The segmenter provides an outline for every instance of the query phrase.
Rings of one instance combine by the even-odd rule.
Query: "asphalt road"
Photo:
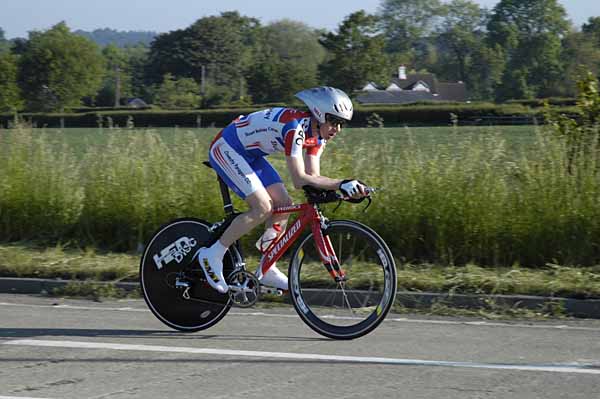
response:
[[[600,398],[600,320],[563,320],[543,322],[495,321],[398,315],[393,314],[373,333],[353,341],[334,341],[320,337],[302,323],[291,307],[234,309],[216,326],[203,332],[187,334],[170,330],[153,317],[141,300],[101,302],[56,299],[22,295],[0,295],[0,398],[263,398],[267,397],[308,398]]]

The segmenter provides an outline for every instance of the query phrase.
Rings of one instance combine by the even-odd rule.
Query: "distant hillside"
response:
[[[141,43],[147,45],[159,34],[157,32],[143,31],[118,31],[108,28],[98,29],[91,32],[80,30],[73,31],[74,33],[85,37],[95,42],[100,46],[104,46],[109,44],[113,44],[119,47],[124,47],[130,45],[135,45]]]

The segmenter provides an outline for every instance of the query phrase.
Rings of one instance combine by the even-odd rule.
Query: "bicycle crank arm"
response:
[[[263,286],[262,287],[261,285],[260,290],[261,295],[264,294],[274,295],[279,297],[283,296],[283,290],[271,287]]]

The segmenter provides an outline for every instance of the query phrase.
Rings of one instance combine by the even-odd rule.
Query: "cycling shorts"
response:
[[[239,142],[228,129],[232,129],[232,124],[215,137],[209,151],[209,161],[211,165],[216,172],[225,182],[240,198],[244,199],[259,189],[268,187],[273,184],[282,183],[282,179],[270,163],[263,157],[253,157],[245,151]]]

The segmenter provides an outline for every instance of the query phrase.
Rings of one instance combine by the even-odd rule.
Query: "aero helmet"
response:
[[[334,118],[350,121],[353,115],[353,106],[351,100],[344,91],[335,88],[323,86],[304,90],[295,94],[295,96],[304,102],[308,107],[313,116],[321,123],[326,123],[326,115],[330,115]]]

